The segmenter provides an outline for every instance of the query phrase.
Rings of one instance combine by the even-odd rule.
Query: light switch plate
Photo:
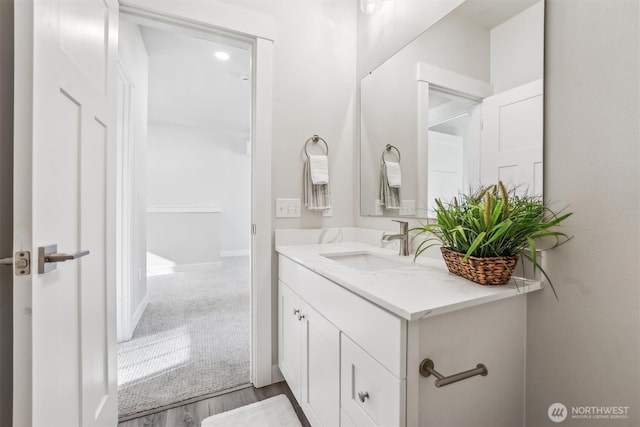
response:
[[[280,218],[295,217],[301,217],[301,199],[292,199],[276,198],[276,217]]]

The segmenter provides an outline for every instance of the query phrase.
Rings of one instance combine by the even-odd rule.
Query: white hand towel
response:
[[[383,164],[380,170],[380,189],[379,194],[381,205],[388,209],[396,210],[400,208],[402,198],[401,195],[401,187],[394,188],[390,187],[388,182],[387,175],[387,169],[384,164]]]
[[[400,164],[397,162],[391,162],[385,161],[386,171],[387,175],[388,183],[391,188],[400,188],[402,183],[401,177],[401,173]]]
[[[313,184],[311,178],[310,161],[305,161],[304,164],[303,177],[303,181],[305,205],[309,210],[325,210],[331,208],[331,197],[329,184]]]
[[[309,159],[311,175],[311,180],[314,185],[329,184],[328,159],[326,155],[310,155]]]

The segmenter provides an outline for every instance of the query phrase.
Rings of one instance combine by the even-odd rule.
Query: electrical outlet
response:
[[[301,217],[301,199],[290,199],[276,198],[276,217],[282,218],[289,217]]]

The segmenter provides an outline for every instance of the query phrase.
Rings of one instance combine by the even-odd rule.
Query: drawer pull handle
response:
[[[300,310],[299,309],[295,309],[294,307],[293,312],[293,314],[294,316],[299,314]]]
[[[360,391],[359,393],[358,391],[358,398],[360,401],[360,402],[364,403],[366,399],[369,399],[369,394],[368,392],[364,392]]]
[[[428,378],[432,373],[437,379],[435,382],[436,387],[440,387],[460,381],[477,375],[488,376],[488,371],[485,365],[481,363],[477,364],[476,368],[454,374],[449,376],[445,376],[441,374],[434,369],[434,363],[431,359],[427,358],[421,362],[419,370],[421,375]]]

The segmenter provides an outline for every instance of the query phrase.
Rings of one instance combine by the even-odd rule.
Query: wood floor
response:
[[[185,405],[121,422],[117,427],[200,427],[202,420],[213,415],[275,396],[283,393],[288,397],[298,416],[303,427],[311,427],[285,381],[268,386],[257,389],[253,387],[246,388]]]

